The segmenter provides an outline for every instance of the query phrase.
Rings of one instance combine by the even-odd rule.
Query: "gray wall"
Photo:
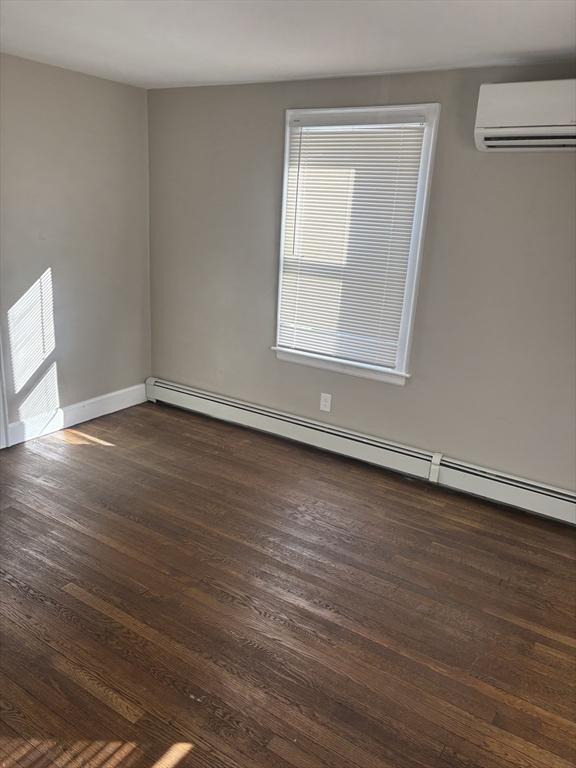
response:
[[[318,409],[320,391],[333,393],[333,412],[324,419],[335,423],[562,487],[575,488],[575,263],[576,157],[565,153],[512,153],[492,156],[476,151],[473,144],[473,125],[479,83],[574,76],[561,66],[533,69],[474,70],[256,85],[185,88],[149,92],[153,374],[313,418],[323,418]],[[411,362],[413,377],[404,388],[276,360],[270,348],[274,341],[281,196],[284,112],[285,108],[413,103],[440,101],[442,110]]]
[[[10,56],[2,56],[0,69],[1,151],[1,278],[0,301],[10,420],[17,421],[22,402],[29,396],[52,363],[56,361],[60,404],[64,406],[142,382],[149,372],[149,283],[146,94],[143,90]],[[10,309],[49,267],[52,272],[54,303],[55,349],[40,365],[17,395],[14,390],[7,316]],[[44,400],[39,396],[32,408],[41,411]],[[20,341],[26,338],[25,328],[19,334]]]

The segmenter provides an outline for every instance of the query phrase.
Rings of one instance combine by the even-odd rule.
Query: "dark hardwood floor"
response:
[[[152,767],[163,768],[566,768],[575,762],[575,530],[279,439],[165,407],[145,404],[0,452],[2,647],[0,658],[1,765],[70,768]]]

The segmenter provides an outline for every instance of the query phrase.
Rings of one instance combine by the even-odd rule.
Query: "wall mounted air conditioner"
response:
[[[512,150],[516,151],[571,150],[576,149],[576,79],[497,84],[485,84],[480,87],[475,129],[475,143],[479,150],[493,152]]]

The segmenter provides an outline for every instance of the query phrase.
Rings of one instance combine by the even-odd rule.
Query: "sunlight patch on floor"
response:
[[[167,752],[154,763],[150,768],[175,768],[188,753],[193,749],[193,745],[190,743],[176,743],[166,751]]]
[[[114,447],[114,444],[99,438],[94,437],[78,430],[74,429],[67,429],[53,435],[53,439],[63,442],[69,445],[98,445],[110,447]]]
[[[64,744],[55,739],[50,740],[31,737],[26,739],[0,739],[0,768],[11,768],[22,765],[46,764],[44,760],[49,759],[50,764],[62,768],[130,768],[141,754],[135,743],[118,741],[78,741]]]
[[[176,768],[182,760],[193,748],[192,743],[174,743],[160,757],[156,757],[158,753],[148,761],[145,757],[146,752],[133,742],[111,741],[79,741],[62,743],[55,739],[21,738],[5,738],[0,738],[0,768],[16,768],[23,765],[49,765],[61,768],[129,768],[145,764],[151,768]]]

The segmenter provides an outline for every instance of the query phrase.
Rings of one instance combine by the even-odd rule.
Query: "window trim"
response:
[[[351,361],[345,361],[341,359],[299,350],[291,350],[275,346],[271,348],[276,352],[277,359],[348,374],[382,381],[399,385],[404,385],[410,374],[400,373],[394,369],[387,368],[370,364]]]
[[[440,110],[440,103],[423,104],[321,109],[286,109],[282,197],[282,206],[278,286],[276,310],[276,343],[271,349],[275,351],[277,359],[401,385],[410,377],[409,366],[417,294],[421,267],[423,243],[429,205],[429,200]],[[424,123],[424,134],[407,270],[405,294],[398,343],[397,363],[395,369],[331,357],[306,351],[293,350],[279,345],[281,304],[285,238],[290,134],[290,127],[294,124],[301,125],[345,125],[372,124],[376,122],[397,123],[420,121]]]

